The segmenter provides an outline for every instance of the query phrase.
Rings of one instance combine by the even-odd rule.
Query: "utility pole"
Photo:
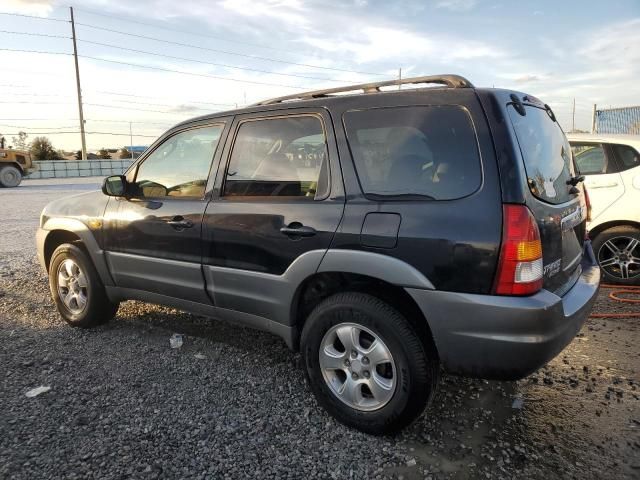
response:
[[[129,124],[130,128],[130,153],[132,161],[134,159],[133,146],[132,127],[132,123],[130,120]]]
[[[399,68],[398,81],[399,81],[398,85],[398,89],[401,90],[402,82],[402,70],[403,69]]]
[[[572,132],[575,132],[575,109],[576,111],[575,97],[573,98],[572,117]]]
[[[82,149],[82,161],[87,159],[85,131],[83,111],[82,101],[80,80],[78,58],[77,51],[75,27],[74,18],[73,7],[69,7],[70,11],[72,31],[72,35],[74,58],[75,66],[76,80],[78,103],[80,126]]]
[[[597,105],[593,103],[592,117],[591,132],[592,134],[596,133],[596,118],[597,112],[596,114],[597,109]]]

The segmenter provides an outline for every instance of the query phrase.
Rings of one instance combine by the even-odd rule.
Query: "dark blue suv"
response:
[[[301,350],[309,382],[320,404],[342,422],[373,434],[398,431],[422,413],[435,391],[439,370],[483,378],[518,379],[534,371],[558,354],[578,333],[596,298],[600,276],[584,232],[588,213],[581,178],[574,169],[569,145],[549,106],[522,92],[476,88],[461,76],[447,75],[404,79],[401,84],[422,87],[387,90],[395,81],[310,92],[266,101],[246,108],[199,117],[175,126],[158,139],[123,176],[107,177],[102,190],[53,202],[44,209],[37,238],[39,258],[49,275],[52,296],[62,317],[73,326],[92,327],[115,316],[120,301],[134,298],[263,329],[282,337],[291,348]]]

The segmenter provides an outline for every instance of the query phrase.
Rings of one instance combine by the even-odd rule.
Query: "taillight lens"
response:
[[[500,255],[495,293],[501,295],[530,295],[542,289],[543,275],[542,246],[538,226],[530,210],[525,205],[518,205],[504,204],[503,209],[503,231],[502,246]]]

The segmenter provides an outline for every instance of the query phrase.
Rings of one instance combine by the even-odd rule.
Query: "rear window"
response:
[[[367,196],[382,197],[412,197],[436,200],[448,200],[464,197],[476,191],[481,183],[481,165],[476,136],[471,119],[465,109],[459,106],[422,106],[418,107],[399,107],[352,111],[344,114],[344,122],[359,181],[363,191]]]
[[[509,105],[508,110],[511,121],[514,127],[524,162],[530,191],[537,197],[547,202],[556,204],[565,202],[570,200],[569,188],[566,182],[572,177],[571,158],[571,150],[568,142],[557,122],[552,119],[545,109],[525,105],[526,116],[520,115],[513,106]]]

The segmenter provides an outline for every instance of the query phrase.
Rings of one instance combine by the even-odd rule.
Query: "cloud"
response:
[[[436,3],[436,8],[441,9],[445,9],[450,11],[457,12],[469,11],[473,9],[477,4],[477,0],[441,0]]]
[[[524,75],[514,78],[514,82],[518,84],[522,84],[536,82],[541,80],[541,76],[530,74],[526,74],[528,75]]]
[[[19,13],[47,17],[53,8],[53,0],[3,0],[2,11],[13,13]]]
[[[459,60],[466,60],[482,58],[496,58],[504,56],[505,52],[501,48],[478,41],[446,36],[429,36],[409,30],[382,26],[362,26],[358,31],[357,39],[347,35],[337,34],[331,37],[315,37],[307,36],[300,38],[303,42],[327,52],[346,55],[358,63],[364,63],[394,59],[399,63],[419,59],[423,61],[431,61],[442,63]]]

